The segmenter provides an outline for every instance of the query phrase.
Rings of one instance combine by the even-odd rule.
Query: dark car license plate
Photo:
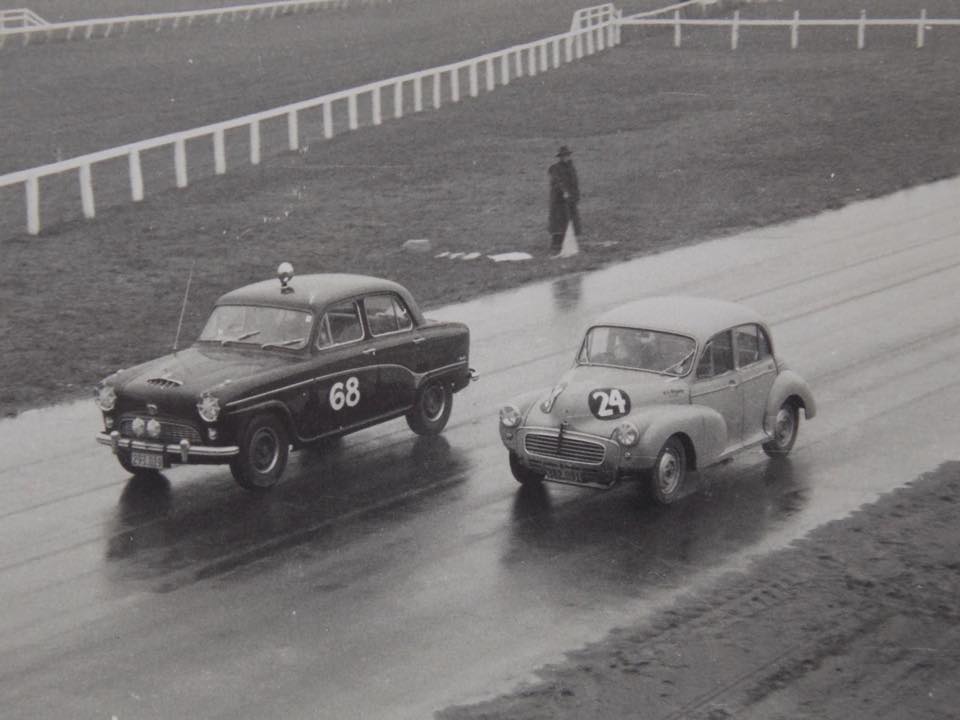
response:
[[[135,467],[154,469],[164,469],[164,464],[163,455],[158,453],[139,451],[135,450],[131,452],[131,464]]]

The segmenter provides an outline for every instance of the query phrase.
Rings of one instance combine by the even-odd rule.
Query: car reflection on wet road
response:
[[[96,409],[89,402],[28,413],[0,423],[0,602],[6,610],[0,623],[0,693],[5,717],[420,718],[445,705],[508,689],[540,664],[632,621],[788,542],[960,453],[960,441],[952,429],[960,396],[955,359],[960,353],[960,322],[953,293],[960,283],[958,184],[947,182],[782,227],[769,228],[427,313],[464,319],[472,328],[472,362],[482,379],[457,397],[449,427],[440,438],[413,438],[402,419],[293,456],[285,481],[263,498],[240,491],[223,468],[176,467],[154,484],[131,479],[91,439],[98,426]],[[559,486],[522,489],[512,480],[497,433],[496,409],[513,394],[547,384],[569,365],[587,319],[637,294],[682,292],[745,302],[766,316],[789,363],[811,383],[819,404],[818,420],[802,426],[797,448],[785,462],[771,462],[758,450],[693,477],[688,497],[667,509],[644,502],[634,485],[598,492]]]

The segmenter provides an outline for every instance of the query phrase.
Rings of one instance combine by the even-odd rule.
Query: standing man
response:
[[[580,219],[577,207],[580,197],[577,174],[571,159],[572,151],[566,146],[561,146],[556,155],[558,161],[551,165],[548,170],[550,187],[549,194],[549,208],[548,229],[551,236],[551,250],[555,255],[560,253],[568,223],[572,222],[575,234],[579,236],[581,232]]]

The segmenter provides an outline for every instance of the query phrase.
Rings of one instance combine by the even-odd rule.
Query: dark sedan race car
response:
[[[758,445],[771,457],[788,455],[797,437],[801,411],[807,420],[816,414],[815,400],[807,384],[775,351],[768,326],[756,312],[736,303],[690,297],[661,297],[639,300],[606,312],[587,329],[573,367],[550,389],[534,392],[500,409],[500,432],[514,477],[523,484],[549,481],[606,489],[621,479],[644,479],[653,499],[666,505],[682,497],[686,473],[725,461],[739,452]]]
[[[318,274],[293,277],[293,268],[286,262],[278,268],[279,279],[259,282],[228,292],[218,300],[197,341],[191,347],[110,375],[97,385],[94,397],[103,414],[104,429],[96,441],[111,447],[122,467],[132,474],[151,474],[176,464],[228,463],[238,484],[250,490],[265,490],[280,481],[290,450],[402,416],[414,432],[424,435],[440,434],[450,417],[453,394],[465,388],[476,374],[469,367],[469,330],[464,324],[426,320],[408,290],[392,281],[351,274]]]

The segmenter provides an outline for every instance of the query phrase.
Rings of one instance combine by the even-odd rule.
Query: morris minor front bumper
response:
[[[512,438],[503,437],[504,442],[520,459],[523,464],[544,474],[552,482],[605,489],[613,486],[620,477],[622,454],[621,446],[613,440],[590,434],[565,430],[562,435],[558,429],[542,427],[522,427],[515,430]]]
[[[100,433],[95,437],[98,443],[112,448],[115,454],[119,449],[134,450],[159,453],[175,462],[186,464],[195,461],[227,461],[239,454],[239,447],[234,445],[224,446],[215,446],[193,445],[188,440],[184,439],[175,444],[167,444],[123,437],[116,430],[109,433]]]

